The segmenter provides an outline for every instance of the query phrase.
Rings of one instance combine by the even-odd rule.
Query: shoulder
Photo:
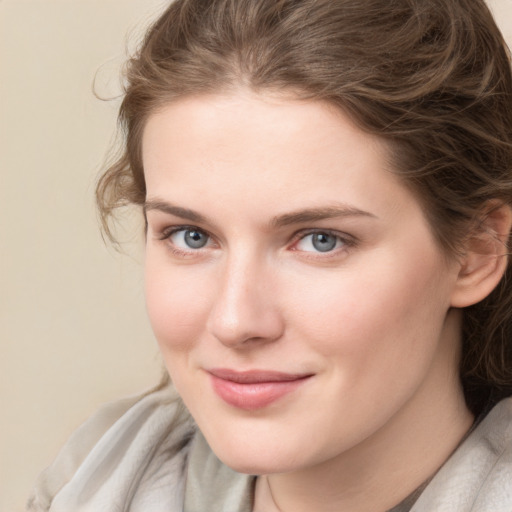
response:
[[[454,510],[461,512],[510,512],[512,508],[512,398],[507,398],[494,407],[439,471],[417,501],[411,512],[450,512]]]
[[[37,481],[29,501],[28,510],[32,512],[88,511],[137,510],[151,511],[157,502],[161,505],[167,501],[169,511],[179,510],[183,499],[184,473],[189,442],[195,431],[194,424],[173,387],[169,385],[147,394],[107,404],[73,434],[50,467],[43,472]],[[160,497],[165,487],[166,495]]]

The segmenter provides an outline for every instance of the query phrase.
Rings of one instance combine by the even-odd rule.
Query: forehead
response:
[[[289,94],[268,93],[260,94],[243,89],[232,93],[187,96],[165,105],[150,116],[146,124],[143,136],[143,151],[147,157],[148,138],[157,142],[163,138],[172,139],[178,142],[187,142],[191,136],[201,139],[202,147],[209,149],[213,146],[217,151],[226,150],[233,153],[236,148],[241,149],[236,143],[242,138],[244,150],[252,147],[263,146],[269,151],[278,146],[282,150],[287,143],[291,145],[299,139],[309,139],[311,149],[326,149],[329,144],[333,143],[339,144],[341,138],[362,144],[366,147],[367,152],[377,150],[385,153],[386,143],[377,137],[363,132],[340,109],[327,102],[310,100],[302,100]],[[253,137],[249,140],[245,137],[249,134]]]
[[[378,138],[362,131],[341,111],[326,103],[242,92],[234,95],[209,95],[184,98],[167,105],[149,118],[143,136],[143,160],[148,191],[148,195],[179,197],[183,199],[196,197],[199,192],[204,199],[211,197],[230,199],[250,196],[256,201],[258,192],[267,202],[272,200],[276,204],[286,203],[291,210],[302,207],[304,201],[358,203],[357,207],[367,210],[369,205],[391,207],[397,204],[397,194],[409,201],[413,200],[412,196],[389,169],[388,146]]]

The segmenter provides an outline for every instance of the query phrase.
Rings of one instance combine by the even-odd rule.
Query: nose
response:
[[[284,321],[280,310],[276,303],[276,295],[273,288],[272,272],[265,270],[262,265],[241,258],[236,261],[228,262],[217,279],[218,286],[217,293],[209,317],[207,327],[210,333],[224,345],[234,348],[240,348],[277,340],[282,336],[284,329]]]

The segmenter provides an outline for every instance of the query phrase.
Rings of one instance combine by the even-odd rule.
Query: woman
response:
[[[366,0],[180,0],[173,2],[148,33],[139,53],[128,63],[126,93],[119,116],[127,135],[124,153],[99,181],[98,200],[107,232],[109,215],[119,206],[139,204],[146,221],[146,295],[150,320],[173,384],[166,382],[145,397],[110,405],[81,428],[41,478],[31,500],[31,510],[71,511],[103,510],[267,512],[278,511],[510,511],[512,504],[511,328],[508,247],[512,218],[512,78],[507,48],[484,3],[477,0]]]

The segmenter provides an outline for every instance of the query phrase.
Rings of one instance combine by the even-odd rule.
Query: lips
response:
[[[255,370],[240,372],[228,369],[214,369],[209,371],[213,389],[218,396],[229,405],[244,410],[255,410],[263,408],[273,403],[296,390],[312,376],[312,374],[294,374],[271,371]]]

